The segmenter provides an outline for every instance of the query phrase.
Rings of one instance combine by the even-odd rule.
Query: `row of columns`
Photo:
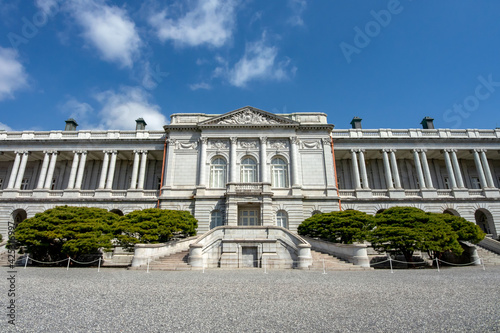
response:
[[[381,149],[383,161],[386,184],[388,189],[401,189],[401,182],[398,170],[396,157],[394,149]],[[364,149],[351,149],[351,156],[354,187],[358,190],[363,189],[369,189],[364,153]],[[428,162],[425,149],[413,149],[414,162],[420,189],[433,189],[434,187]],[[451,188],[465,188],[464,182],[455,149],[446,149],[442,150]],[[493,179],[486,155],[486,149],[471,149],[482,188],[495,188]]]
[[[290,151],[292,183],[293,186],[300,186],[300,180],[298,174],[298,155],[297,151],[298,137],[290,137]],[[237,148],[238,139],[235,137],[230,137],[229,168],[229,182],[233,183],[237,181]],[[260,170],[260,181],[266,183],[270,183],[268,169],[266,165],[267,155],[267,145],[268,137],[260,137],[260,159],[261,163]],[[207,173],[206,166],[207,162],[206,160],[207,152],[206,154],[208,139],[209,138],[203,137],[200,140],[200,163],[199,186],[204,187],[206,186],[206,177]],[[173,145],[176,142],[167,140],[168,145],[169,144],[168,152],[169,159],[172,155]]]
[[[36,189],[50,189],[59,153],[56,151],[44,151],[44,157],[41,168]],[[148,150],[134,150],[134,161],[131,180],[130,189],[143,189],[144,187],[147,164]],[[112,189],[117,157],[117,151],[111,150],[109,151],[103,151],[104,155],[98,189]],[[67,189],[81,189],[87,156],[87,151],[73,151],[74,156],[73,159]],[[7,187],[6,189],[20,189],[25,172],[29,154],[29,151],[16,151],[15,159]]]

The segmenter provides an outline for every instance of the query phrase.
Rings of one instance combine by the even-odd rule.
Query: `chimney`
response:
[[[64,122],[66,122],[66,125],[64,131],[76,131],[77,125],[78,127],[77,121],[72,118],[70,118]]]
[[[423,119],[421,123],[423,129],[434,129],[434,127],[433,120],[435,119],[428,117],[423,118]]]
[[[358,117],[354,117],[350,123],[352,125],[352,129],[360,129],[362,128],[361,123],[362,119]]]
[[[136,130],[145,130],[147,124],[146,123],[144,119],[143,118],[140,118],[136,119]]]

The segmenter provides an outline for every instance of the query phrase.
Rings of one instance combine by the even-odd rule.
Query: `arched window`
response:
[[[210,187],[213,188],[221,188],[225,187],[226,183],[226,173],[227,167],[225,159],[224,159],[220,157],[217,157],[212,160],[210,170]]]
[[[277,226],[283,227],[284,228],[288,228],[288,217],[286,212],[282,210],[281,210],[277,212],[276,218],[277,222]]]
[[[322,214],[322,212],[318,210],[314,210],[316,211],[313,211],[311,215],[313,216],[318,214]]]
[[[241,164],[241,182],[257,182],[257,166],[256,162],[253,158],[249,157],[246,157],[242,159]]]
[[[223,224],[222,215],[220,211],[218,210],[213,210],[211,214],[210,229],[212,229],[216,227],[224,225]]]
[[[279,188],[284,188],[288,186],[288,167],[287,162],[282,158],[278,157],[273,159],[271,163],[272,183],[272,187]]]

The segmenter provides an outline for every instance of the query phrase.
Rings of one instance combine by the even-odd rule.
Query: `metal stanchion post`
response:
[[[392,259],[393,258],[389,257],[390,266],[391,272],[392,274],[393,272]]]
[[[328,274],[326,272],[325,261],[323,258],[323,274]]]
[[[24,269],[26,269],[27,264],[29,260],[29,255],[28,253],[26,259]]]
[[[436,263],[438,272],[440,272],[439,261],[438,257],[437,259],[436,257]]]
[[[149,273],[149,268],[150,264],[149,266],[150,262],[150,258],[148,258],[147,261],[147,273]]]
[[[100,272],[101,258],[99,258],[98,267],[98,272]]]
[[[68,259],[67,270],[69,270],[69,267],[71,259],[69,256]]]

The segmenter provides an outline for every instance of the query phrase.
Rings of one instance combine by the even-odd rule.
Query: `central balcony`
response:
[[[271,183],[253,182],[251,183],[227,183],[227,193],[239,195],[260,195],[264,193],[268,193],[271,192]]]

